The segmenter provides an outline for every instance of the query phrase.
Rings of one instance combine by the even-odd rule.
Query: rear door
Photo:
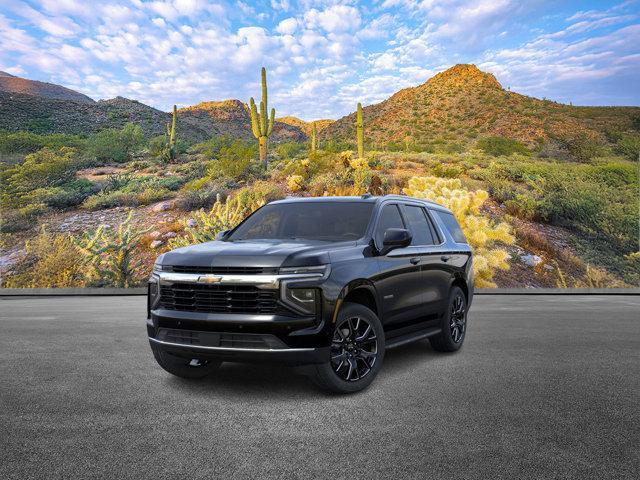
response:
[[[420,267],[420,287],[423,294],[423,304],[421,310],[421,319],[435,322],[443,311],[444,303],[448,297],[448,291],[451,280],[451,272],[439,247],[443,242],[426,208],[418,203],[403,203],[403,213],[413,237],[411,247],[413,258],[418,258]]]
[[[424,294],[421,284],[422,273],[420,267],[411,247],[394,249],[386,255],[377,257],[379,264],[379,273],[375,281],[380,298],[383,314],[381,319],[385,327],[393,328],[412,321],[422,313],[424,301]],[[384,233],[388,228],[407,228],[401,213],[399,203],[386,203],[380,208],[374,233],[374,241],[378,250],[382,249]]]

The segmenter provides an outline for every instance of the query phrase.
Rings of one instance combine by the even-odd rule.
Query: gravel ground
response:
[[[154,363],[146,338],[144,323],[145,297],[6,298],[0,301],[0,479],[57,478],[207,478],[408,478],[515,479],[528,478],[615,479],[638,478],[640,455],[640,296],[477,296],[472,307],[467,342],[460,352],[449,355],[433,352],[426,341],[388,352],[380,375],[368,390],[352,396],[328,396],[318,391],[306,378],[279,366],[225,364],[216,376],[196,383],[170,377]]]

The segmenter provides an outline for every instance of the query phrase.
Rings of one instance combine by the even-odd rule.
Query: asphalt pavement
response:
[[[368,390],[351,396],[330,396],[319,391],[308,379],[282,366],[225,364],[214,377],[194,382],[174,378],[155,365],[145,335],[145,297],[4,298],[0,300],[0,479],[168,478],[173,479],[279,478],[386,479],[398,478],[487,479],[638,479],[640,468],[640,296],[534,296],[477,296],[472,307],[465,346],[455,354],[435,353],[425,341],[387,352],[382,372]]]

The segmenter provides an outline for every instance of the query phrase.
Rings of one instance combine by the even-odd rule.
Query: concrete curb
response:
[[[28,289],[10,288],[0,288],[0,297],[26,297],[49,296],[127,296],[146,295],[146,288],[61,288],[57,289],[41,288]],[[482,288],[474,290],[476,295],[640,295],[640,288],[620,288],[602,289],[580,288],[565,289],[555,288],[502,288],[490,289]]]

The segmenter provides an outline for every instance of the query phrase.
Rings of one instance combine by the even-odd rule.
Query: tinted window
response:
[[[376,230],[376,245],[382,246],[384,238],[384,232],[390,228],[397,228],[404,229],[405,227],[397,205],[393,204],[384,206],[378,221],[378,224]]]
[[[411,245],[415,246],[422,245],[431,245],[435,243],[433,240],[427,219],[423,208],[415,206],[405,205],[406,219],[413,236]]]
[[[460,243],[467,243],[466,239],[457,221],[453,215],[449,213],[440,211],[435,212],[442,221],[449,232],[453,238],[455,242]]]
[[[251,240],[260,239],[278,239],[285,240],[296,239],[326,241],[339,241],[356,240],[364,236],[373,210],[373,203],[367,202],[317,202],[297,202],[268,205],[258,210],[236,229],[226,240],[231,241]]]

